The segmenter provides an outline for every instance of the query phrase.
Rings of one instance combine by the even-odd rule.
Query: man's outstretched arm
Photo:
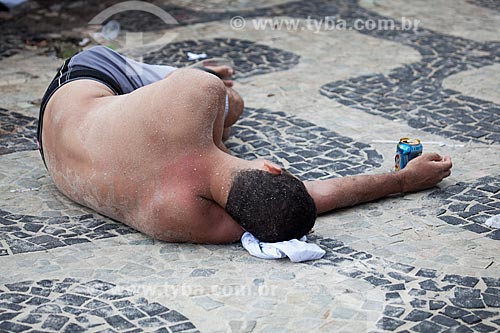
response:
[[[435,153],[429,153],[421,156],[409,162],[405,169],[395,173],[391,173],[375,175],[363,175],[307,182],[305,182],[305,186],[314,200],[319,214],[332,210],[375,200],[393,194],[419,191],[432,187],[450,175],[452,165],[450,157],[442,157]]]

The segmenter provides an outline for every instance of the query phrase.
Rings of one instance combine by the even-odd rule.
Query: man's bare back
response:
[[[139,89],[127,95],[116,96],[103,84],[89,80],[79,80],[66,84],[55,93],[48,104],[44,120],[43,142],[47,165],[53,180],[61,191],[73,200],[158,238],[173,241],[225,242],[237,240],[241,235],[242,229],[230,219],[221,207],[215,203],[209,186],[210,168],[214,155],[225,154],[218,147],[222,146],[224,100],[227,88],[216,76],[194,69],[177,70],[163,81]],[[211,214],[218,218],[207,219]]]
[[[180,242],[224,243],[237,241],[245,230],[232,219],[225,209],[233,175],[236,171],[246,169],[261,169],[273,174],[282,173],[281,167],[262,160],[246,161],[229,155],[223,143],[223,135],[228,128],[227,119],[232,117],[235,122],[244,107],[241,98],[217,77],[196,69],[178,69],[164,79],[142,87],[130,93],[117,96],[108,86],[95,80],[81,79],[66,84],[59,88],[50,99],[45,111],[42,136],[47,167],[57,187],[72,200],[131,226],[158,239]],[[450,174],[451,160],[432,153],[412,161],[404,171],[394,174],[360,176],[305,183],[319,213],[379,198],[394,193],[415,191],[432,186]],[[230,117],[224,118],[226,94],[232,107]]]

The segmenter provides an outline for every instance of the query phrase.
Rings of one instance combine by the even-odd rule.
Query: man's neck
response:
[[[233,178],[237,171],[245,169],[256,168],[256,162],[244,160],[230,155],[219,150],[213,155],[211,161],[210,184],[210,190],[213,200],[218,203],[221,207],[225,208]]]

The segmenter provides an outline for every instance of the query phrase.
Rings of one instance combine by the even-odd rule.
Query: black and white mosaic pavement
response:
[[[146,332],[169,333],[183,332],[188,333],[199,332],[191,321],[180,313],[161,304],[136,295],[127,289],[105,281],[99,280],[82,281],[72,278],[50,279],[35,281],[23,281],[0,286],[0,332],[62,332],[73,333],[90,331],[95,332]]]
[[[500,142],[499,105],[469,96],[441,86],[444,79],[457,73],[498,63],[500,58],[500,44],[496,42],[477,42],[424,29],[413,31],[359,31],[365,34],[403,44],[418,50],[422,58],[419,62],[397,68],[386,74],[374,74],[327,84],[320,89],[321,93],[346,105],[389,119],[405,120],[412,127],[465,142],[472,141],[488,144]],[[321,268],[332,266],[347,277],[366,281],[385,293],[383,316],[378,323],[380,330],[406,332],[500,332],[500,278],[458,275],[389,261],[355,249],[337,240],[312,236],[311,239],[327,250],[326,257],[306,264]],[[111,332],[120,331],[197,332],[189,319],[162,304],[152,302],[108,282],[99,280],[83,281],[63,277],[59,280],[24,281],[0,286],[0,331],[98,331]],[[305,180],[357,174],[381,165],[381,155],[371,147],[282,112],[247,108],[228,145],[235,155],[248,159],[263,157],[284,165],[287,169]],[[14,260],[25,254],[79,244],[136,232],[124,225],[93,214],[74,216],[40,216],[16,214],[0,209],[0,254]],[[240,77],[290,69],[301,60],[295,54],[238,38],[178,42],[147,56],[145,61],[181,66],[189,64],[185,52],[207,53],[209,57],[229,57],[234,61]],[[431,198],[444,200],[444,207],[439,216],[444,222],[499,240],[499,232],[484,225],[486,217],[499,214],[500,177],[495,175],[469,183],[460,183],[432,193]],[[241,13],[246,18],[260,16],[281,16],[321,18],[328,16],[338,16],[349,21],[385,18],[359,6],[356,1],[299,1],[243,12],[207,13],[178,8],[171,11],[181,25],[227,19]],[[0,108],[0,155],[20,151],[36,149],[35,137],[36,119]],[[14,40],[11,46],[0,45],[0,58],[16,53]],[[475,4],[498,10],[498,2],[489,0],[470,0]],[[134,19],[139,31],[144,24],[156,30],[151,21]],[[206,270],[194,269],[202,275]]]
[[[404,120],[412,127],[445,137],[465,142],[472,141],[490,144],[500,142],[500,105],[489,101],[467,96],[458,91],[443,88],[442,83],[445,78],[458,73],[491,65],[500,62],[500,42],[479,42],[443,34],[424,28],[403,30],[401,24],[396,22],[396,30],[381,30],[357,29],[361,33],[410,46],[418,51],[422,57],[420,61],[391,70],[388,74],[372,74],[326,84],[320,88],[320,93],[345,105],[393,120]],[[229,19],[236,15],[242,15],[247,19],[258,16],[286,16],[302,18],[322,19],[326,16],[341,18],[347,22],[347,29],[352,28],[355,20],[363,22],[388,18],[363,8],[355,1],[299,1],[244,12],[206,13],[187,11],[183,14],[182,8],[164,8],[177,13],[181,24],[204,22]],[[129,20],[127,25],[139,30],[149,28],[138,20]],[[477,4],[498,9],[497,1],[477,0]]]
[[[461,182],[436,191],[430,194],[430,198],[443,200],[443,206],[439,213],[439,218],[449,224],[459,226],[464,229],[484,235],[495,240],[500,240],[500,229],[496,229],[485,225],[485,221],[489,218],[496,215],[500,215],[500,176],[492,176],[482,177],[471,183],[465,183]]]
[[[309,180],[359,174],[371,168],[380,167],[382,160],[382,156],[368,144],[358,142],[299,118],[281,112],[277,112],[266,109],[245,108],[244,115],[240,121],[233,128],[234,137],[225,144],[236,156],[247,159],[265,158],[281,164],[285,164],[286,169],[304,180]]]
[[[489,101],[471,97],[454,90],[443,88],[442,83],[445,78],[464,71],[488,66],[500,62],[500,42],[479,42],[437,33],[427,29],[409,30],[401,31],[402,27],[399,23],[398,30],[361,30],[360,32],[378,38],[382,38],[409,46],[417,50],[422,57],[420,61],[391,70],[389,74],[378,74],[366,75],[342,81],[335,81],[322,86],[320,90],[322,94],[343,104],[375,115],[379,115],[392,120],[397,119],[405,120],[409,126],[442,136],[465,142],[472,141],[492,144],[500,141],[500,105]],[[354,5],[348,5],[339,9],[338,14],[352,24],[354,19],[369,20],[385,19],[384,17]]]
[[[74,217],[64,216],[48,217],[16,214],[0,209],[0,252],[0,256],[13,254],[26,253],[40,251],[77,244],[91,242],[95,240],[109,238],[136,232],[135,230],[121,223],[99,217],[93,214],[88,214]],[[5,243],[5,247],[1,246]]]
[[[340,273],[348,277],[363,280],[385,291],[385,299],[383,303],[383,316],[377,323],[378,328],[388,331],[407,332],[406,328],[414,332],[428,333],[450,332],[498,332],[500,328],[500,278],[485,277],[481,278],[443,273],[433,269],[421,268],[405,264],[392,262],[352,248],[333,238],[309,237],[328,252],[322,259],[306,263],[317,267],[328,266],[337,266]]]
[[[184,67],[196,62],[195,60],[189,61],[187,54],[188,52],[200,54],[205,53],[207,58],[222,57],[232,60],[236,71],[235,79],[289,69],[293,67],[299,63],[299,56],[291,52],[286,51],[255,43],[251,41],[239,39],[231,39],[217,38],[210,40],[190,40],[173,43],[167,45],[160,50],[147,54],[144,58],[144,62],[152,64],[163,65],[167,65],[177,67]]]
[[[26,116],[19,113],[0,108],[0,155],[6,154],[18,151],[32,150],[37,149],[37,147],[35,135],[37,127],[37,118]]]

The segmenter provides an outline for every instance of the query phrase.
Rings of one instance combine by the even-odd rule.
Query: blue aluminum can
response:
[[[398,144],[397,144],[395,160],[395,170],[397,171],[401,170],[406,167],[409,161],[421,155],[423,151],[423,147],[419,139],[401,138]]]

